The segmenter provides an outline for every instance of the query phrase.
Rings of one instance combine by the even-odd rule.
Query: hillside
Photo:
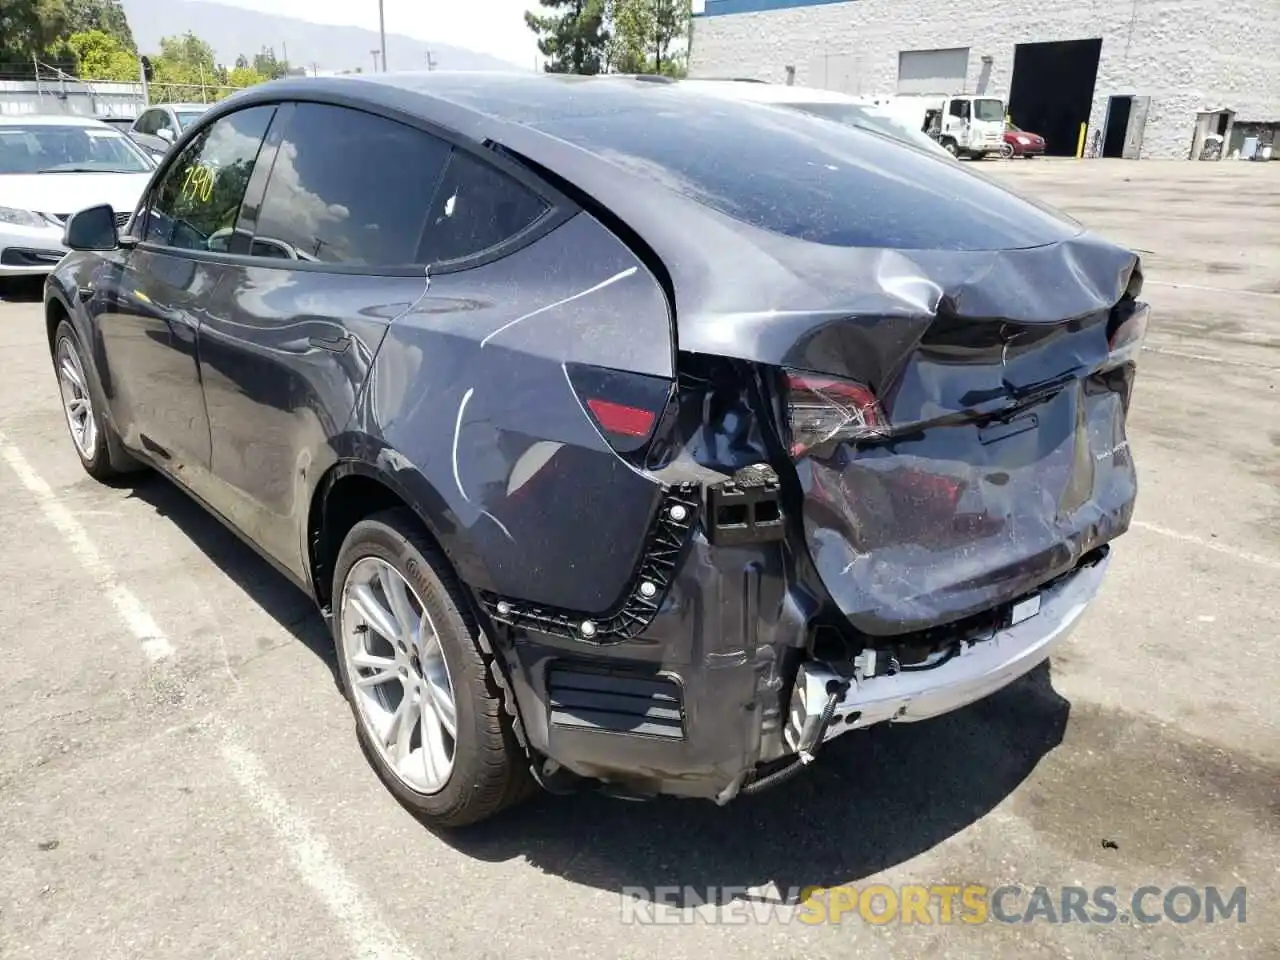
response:
[[[282,58],[285,46],[290,64],[308,68],[314,62],[321,71],[360,68],[367,72],[373,69],[372,51],[380,47],[378,32],[354,27],[323,25],[200,0],[122,0],[139,48],[145,52],[158,50],[161,37],[193,32],[213,47],[218,61],[230,66],[241,53],[251,57],[265,46],[274,47],[277,56]],[[484,54],[444,44],[432,43],[387,33],[387,58],[392,70],[425,69],[429,50],[437,69],[466,70],[510,70],[529,69]]]

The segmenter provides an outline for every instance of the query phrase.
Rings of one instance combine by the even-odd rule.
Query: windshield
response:
[[[202,115],[204,111],[177,111],[177,117],[181,128],[185,130],[190,124],[198,119]]]
[[[149,173],[155,167],[148,157],[121,133],[108,127],[41,125],[0,125],[0,174],[36,174],[74,172],[129,173]]]
[[[976,120],[990,122],[999,122],[1003,121],[1005,114],[1003,103],[996,99],[978,99],[973,101],[974,107],[974,116]]]
[[[935,141],[926,134],[888,116],[855,105],[835,102],[819,103],[801,103],[783,104],[785,107],[848,125],[870,130],[917,147],[935,152],[941,149]]]

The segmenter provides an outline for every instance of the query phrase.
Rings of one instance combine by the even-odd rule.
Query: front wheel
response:
[[[958,145],[952,140],[942,140],[942,146],[954,157],[958,157],[959,153]]]
[[[480,641],[480,629],[447,562],[408,509],[386,511],[355,524],[341,547],[333,584],[333,625],[341,678],[351,706],[362,748],[384,784],[406,808],[433,827],[458,827],[485,820],[531,793],[532,781]]]

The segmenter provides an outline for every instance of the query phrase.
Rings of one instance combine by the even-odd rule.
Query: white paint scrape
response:
[[[293,860],[296,872],[333,915],[349,942],[354,956],[360,960],[413,960],[413,957],[367,902],[335,857],[323,837],[314,832],[306,821],[297,815],[289,801],[270,785],[268,775],[255,754],[232,742],[222,744],[221,753],[239,787],[285,845]]]
[[[139,643],[146,657],[153,662],[167,658],[174,653],[174,648],[134,593],[120,582],[111,567],[102,557],[84,529],[71,511],[59,501],[56,494],[30,464],[20,450],[0,435],[0,454],[21,482],[34,497],[44,517],[62,536],[65,544],[110,602]]]

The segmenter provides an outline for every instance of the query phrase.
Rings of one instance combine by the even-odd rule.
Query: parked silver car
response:
[[[173,103],[153,106],[143,112],[131,126],[129,136],[157,157],[165,155],[172,145],[177,141],[188,126],[202,115],[208,108],[208,104],[182,103]]]

